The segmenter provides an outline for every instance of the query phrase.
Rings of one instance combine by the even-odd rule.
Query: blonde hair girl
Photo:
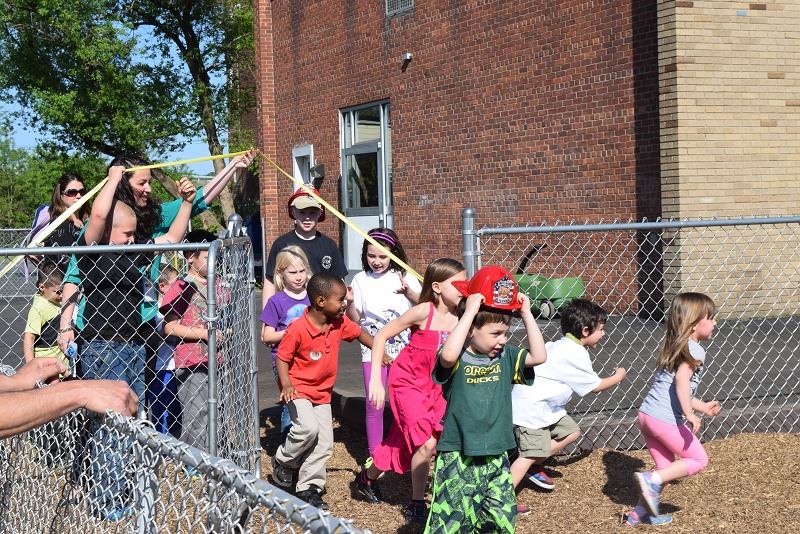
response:
[[[261,341],[272,348],[272,365],[276,383],[278,382],[276,362],[277,350],[278,345],[285,333],[287,326],[293,321],[301,316],[310,302],[307,295],[306,286],[312,274],[307,257],[301,248],[295,245],[290,245],[281,250],[276,257],[274,276],[274,282],[277,292],[269,298],[260,317],[262,324]],[[281,432],[285,436],[291,427],[291,420],[285,404],[281,416]]]
[[[665,483],[698,473],[707,466],[708,457],[697,436],[702,424],[695,411],[712,417],[720,412],[720,403],[715,400],[706,402],[694,397],[706,359],[706,352],[698,342],[711,339],[716,322],[714,318],[716,310],[713,300],[704,294],[689,292],[676,295],[668,312],[666,333],[664,345],[657,358],[656,372],[651,387],[640,408],[639,424],[648,449],[656,465],[655,470],[636,473],[636,478],[642,495],[635,509],[627,513],[625,519],[628,524],[666,524],[672,520],[669,514],[659,515],[660,492]]]
[[[277,291],[283,291],[287,286],[287,282],[286,278],[291,274],[296,274],[300,277],[301,268],[305,275],[304,288],[312,275],[307,256],[299,246],[294,245],[290,245],[281,250],[276,257],[276,264],[274,274],[274,280]]]

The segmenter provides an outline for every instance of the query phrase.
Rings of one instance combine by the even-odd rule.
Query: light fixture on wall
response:
[[[309,175],[310,181],[312,186],[318,190],[322,188],[321,187],[325,177],[325,168],[324,164],[316,163],[312,166],[309,171]]]
[[[413,57],[412,53],[408,52],[404,52],[402,56],[402,64],[401,69],[404,73],[405,72],[409,64],[413,58]]]

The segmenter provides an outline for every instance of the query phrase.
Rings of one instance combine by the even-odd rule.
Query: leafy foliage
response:
[[[0,96],[16,100],[24,106],[23,119],[43,132],[61,152],[102,153],[110,156],[131,155],[146,159],[162,159],[165,154],[181,149],[202,130],[211,154],[223,153],[222,132],[236,130],[232,145],[254,138],[241,124],[243,109],[253,106],[252,94],[240,80],[252,77],[252,9],[250,4],[221,0],[0,0]],[[237,83],[227,82],[232,75]]]
[[[66,171],[76,171],[82,175],[89,189],[106,175],[106,163],[99,158],[91,156],[63,155],[47,147],[39,147],[32,153],[15,147],[9,137],[7,129],[0,128],[0,227],[13,227],[17,228],[30,227],[36,206],[50,201],[53,189],[59,177]]]

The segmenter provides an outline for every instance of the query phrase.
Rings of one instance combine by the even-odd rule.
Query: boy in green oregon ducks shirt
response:
[[[513,383],[532,384],[534,376],[532,367],[546,361],[546,351],[542,335],[531,312],[528,297],[519,293],[514,279],[504,268],[489,266],[478,271],[470,281],[452,283],[467,298],[458,305],[459,322],[441,349],[433,373],[433,380],[442,385],[447,404],[442,433],[437,447],[432,502],[425,533],[497,532],[514,532],[517,510],[507,451],[515,447],[512,421],[511,392]],[[520,314],[526,330],[529,350],[506,345],[512,312],[521,308]]]

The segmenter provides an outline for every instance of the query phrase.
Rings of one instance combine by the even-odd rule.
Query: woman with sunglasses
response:
[[[50,203],[41,204],[36,210],[31,231],[20,246],[27,246],[50,222],[54,220],[86,194],[86,189],[82,177],[76,172],[66,172],[60,176],[54,188]],[[89,217],[90,207],[87,203],[74,213],[43,241],[43,246],[70,246],[75,242],[85,220]],[[68,260],[67,256],[53,256],[49,258],[63,268]],[[30,256],[27,258],[37,264],[41,260],[41,256]],[[24,269],[27,277],[27,269]]]

